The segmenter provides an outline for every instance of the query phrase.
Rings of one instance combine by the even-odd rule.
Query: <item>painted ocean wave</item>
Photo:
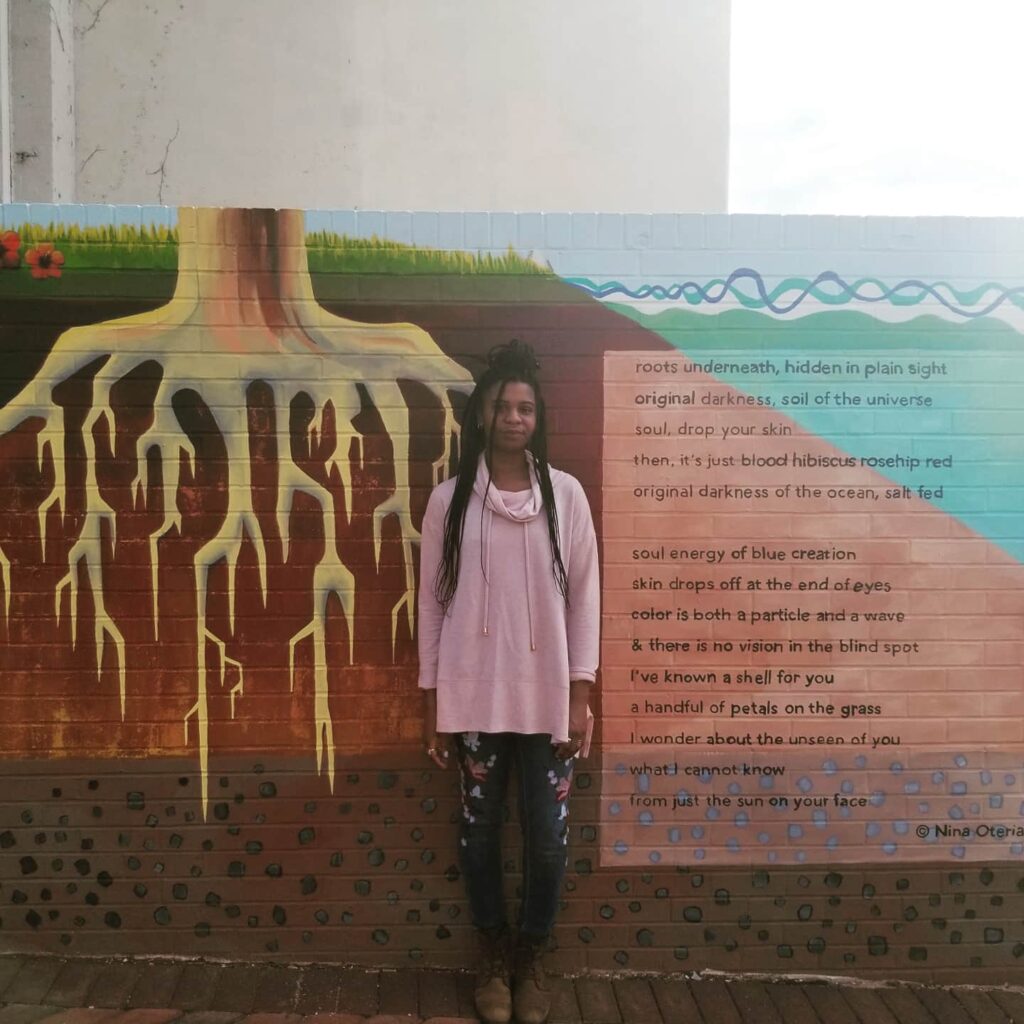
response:
[[[823,271],[813,278],[789,277],[769,289],[760,273],[753,268],[737,268],[725,278],[715,278],[703,284],[692,280],[669,285],[645,284],[631,287],[619,281],[598,282],[586,277],[564,277],[565,281],[601,300],[618,297],[636,300],[682,301],[691,306],[716,305],[730,298],[746,309],[768,311],[781,315],[792,312],[808,300],[825,306],[841,306],[855,303],[884,304],[899,307],[912,307],[933,299],[955,315],[965,318],[983,317],[1008,304],[1024,311],[1024,286],[1010,287],[991,281],[968,289],[960,289],[945,281],[931,283],[918,279],[905,279],[891,286],[876,278],[865,277],[849,282],[834,271]]]

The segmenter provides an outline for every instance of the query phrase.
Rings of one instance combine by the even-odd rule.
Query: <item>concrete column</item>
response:
[[[71,0],[8,0],[9,38],[10,156],[12,194],[14,201],[73,202],[75,198],[75,141],[74,32]]]
[[[11,179],[12,159],[11,144],[12,140],[11,109],[9,8],[8,0],[0,0],[0,203],[9,203],[13,200]]]

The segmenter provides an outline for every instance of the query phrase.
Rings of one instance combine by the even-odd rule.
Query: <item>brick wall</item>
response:
[[[564,970],[759,970],[993,981],[1020,977],[1021,805],[1021,552],[1021,224],[1014,221],[172,210],[149,208],[3,207],[4,270],[0,270],[0,583],[0,769],[6,777],[0,822],[0,943],[6,948],[463,966],[472,942],[453,849],[458,787],[421,756],[411,590],[416,582],[416,532],[431,483],[451,462],[451,438],[482,356],[494,342],[520,336],[538,349],[551,410],[552,461],[585,483],[602,540],[606,619],[597,751],[577,773],[567,881],[554,962]],[[833,675],[821,703],[879,707],[855,728],[832,712],[787,711],[779,671]],[[740,763],[788,769],[771,793],[791,806],[733,814],[745,789],[720,770]],[[854,551],[841,576],[873,589],[792,595],[802,581],[821,582],[822,566],[794,566],[794,550]],[[919,645],[888,658],[840,652],[842,638]],[[770,703],[781,750],[757,740],[751,702]],[[637,549],[724,550],[720,560],[667,556],[638,568]],[[713,683],[651,684],[639,672],[718,672]],[[712,589],[651,596],[635,582],[712,581]],[[705,742],[714,733],[753,740],[741,759]],[[821,756],[787,741],[808,734],[844,738]],[[637,733],[698,736],[688,748],[638,741]],[[724,672],[776,673],[771,683],[724,682]],[[810,627],[764,611],[800,607],[816,619]],[[857,464],[794,464],[793,452]],[[865,404],[814,403],[841,390]],[[734,578],[759,581],[754,593],[729,593]],[[852,750],[858,735],[900,742]],[[510,822],[509,897],[518,876]],[[701,487],[766,489],[737,498]],[[768,571],[754,546],[785,556]],[[738,650],[752,638],[783,652]],[[946,366],[923,379],[909,364]],[[854,627],[836,614],[876,615]],[[718,698],[748,710],[712,712]],[[838,362],[837,378],[809,365]],[[737,615],[762,612],[757,629]]]

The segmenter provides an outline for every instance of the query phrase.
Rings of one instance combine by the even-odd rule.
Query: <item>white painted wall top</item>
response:
[[[492,0],[306,0],[289,6],[273,0],[77,0],[75,41],[78,179],[77,200],[85,202],[456,210],[532,209],[717,212],[728,207],[729,0]]]

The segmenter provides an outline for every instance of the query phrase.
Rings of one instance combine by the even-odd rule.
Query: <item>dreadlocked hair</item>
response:
[[[486,439],[494,430],[484,431],[482,422],[484,394],[495,385],[499,385],[498,399],[508,383],[524,383],[533,389],[536,407],[536,427],[528,446],[535,467],[546,517],[552,554],[552,573],[562,598],[569,604],[569,583],[559,544],[558,519],[548,461],[546,427],[546,410],[537,374],[540,367],[529,344],[514,339],[490,349],[487,358],[487,367],[477,382],[465,408],[455,488],[445,519],[441,560],[437,570],[434,585],[436,598],[447,611],[457,588],[466,513],[475,481],[480,456],[486,452],[489,468],[490,453]]]

